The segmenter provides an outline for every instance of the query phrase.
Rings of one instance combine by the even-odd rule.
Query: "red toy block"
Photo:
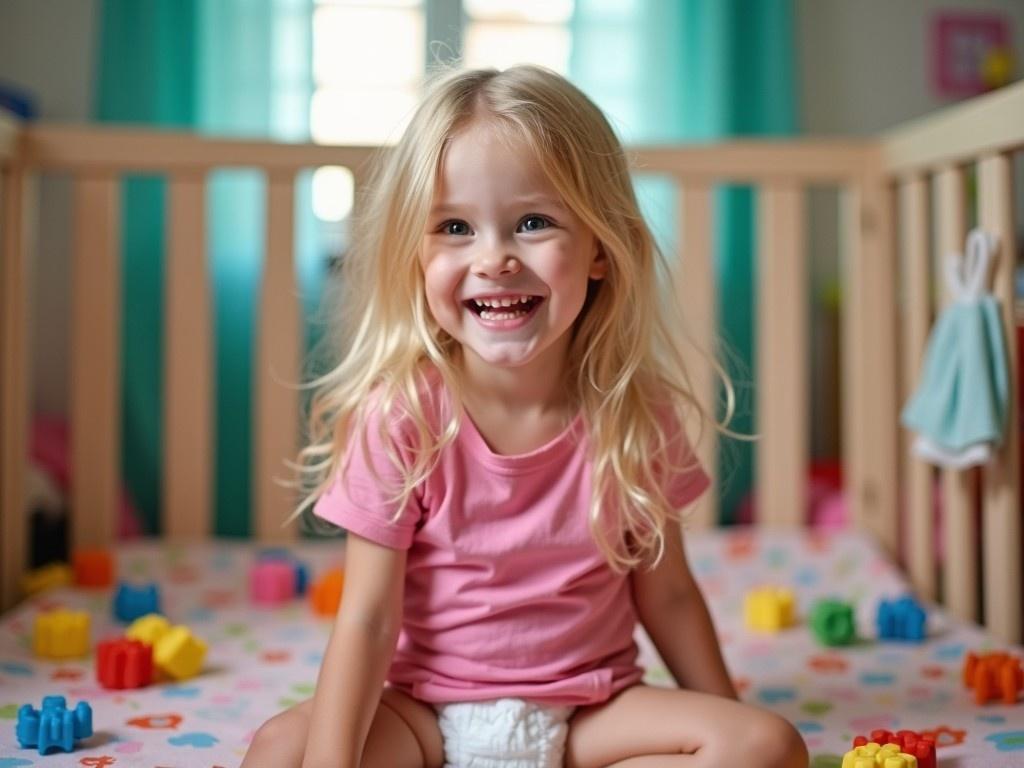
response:
[[[919,768],[937,768],[936,745],[932,739],[923,737],[919,732],[908,730],[901,730],[894,733],[883,729],[877,729],[871,732],[870,740],[863,736],[857,736],[852,743],[854,748],[863,746],[872,741],[880,745],[891,744],[897,745],[901,752],[914,756],[917,760]]]
[[[118,638],[100,642],[97,647],[97,677],[102,686],[109,689],[121,689],[145,687],[152,682],[153,672],[153,652],[151,646],[138,640]]]
[[[973,689],[975,703],[981,705],[998,698],[1005,704],[1015,704],[1024,685],[1024,672],[1021,665],[1021,659],[1004,652],[995,652],[977,655],[969,651],[965,658],[963,669],[963,680],[966,687]]]
[[[72,562],[75,584],[79,586],[103,588],[111,586],[114,578],[114,565],[112,555],[107,550],[78,550],[73,553]]]

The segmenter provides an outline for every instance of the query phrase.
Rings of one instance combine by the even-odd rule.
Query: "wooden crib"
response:
[[[809,319],[804,296],[808,277],[806,190],[826,186],[839,190],[843,279],[841,390],[845,490],[856,525],[870,531],[903,564],[923,597],[940,598],[958,618],[983,621],[994,635],[1006,641],[1021,641],[1022,541],[1017,403],[1012,404],[1006,441],[996,460],[981,472],[943,472],[944,562],[937,564],[933,546],[933,469],[910,457],[897,412],[916,380],[934,310],[931,299],[934,253],[963,249],[968,219],[965,190],[968,172],[977,169],[977,221],[1000,238],[993,290],[1001,301],[1009,349],[1011,392],[1017,392],[1013,318],[1015,249],[1013,153],[1024,146],[1024,82],[864,140],[736,141],[713,145],[648,147],[631,150],[638,172],[668,176],[680,187],[680,288],[699,342],[708,343],[715,325],[712,255],[713,188],[720,183],[750,184],[758,194],[757,399],[759,525],[803,525],[809,455]],[[279,526],[293,500],[273,482],[298,445],[299,393],[278,383],[300,380],[300,316],[293,265],[293,204],[296,174],[303,168],[340,164],[353,170],[358,195],[371,149],[216,139],[153,130],[20,123],[0,116],[0,244],[0,609],[14,604],[26,559],[25,480],[31,393],[31,291],[37,179],[41,174],[65,174],[73,179],[70,398],[72,441],[74,546],[104,545],[113,541],[119,484],[119,181],[129,171],[165,175],[168,180],[163,534],[175,540],[206,536],[211,529],[213,362],[210,289],[205,260],[204,183],[211,170],[242,166],[261,169],[267,176],[266,250],[255,351],[253,528],[261,541],[281,541],[295,530]],[[712,371],[696,370],[697,385],[709,405],[715,395]],[[696,513],[701,526],[714,521],[717,500],[708,497]],[[700,447],[705,464],[714,471],[716,447],[709,439]],[[980,480],[983,501],[977,530],[973,484]]]

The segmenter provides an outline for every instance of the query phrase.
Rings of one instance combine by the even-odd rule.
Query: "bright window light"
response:
[[[468,16],[475,19],[506,20],[515,20],[539,23],[567,23],[571,17],[574,5],[573,0],[464,0],[463,6]]]
[[[315,217],[328,222],[339,222],[346,218],[352,210],[354,195],[354,182],[352,173],[349,169],[337,166],[327,166],[315,169],[312,180],[313,209]]]
[[[468,67],[494,67],[502,69],[518,63],[533,63],[542,65],[562,74],[567,73],[570,51],[570,32],[566,26],[519,23],[473,22],[467,26],[465,45],[465,62]]]

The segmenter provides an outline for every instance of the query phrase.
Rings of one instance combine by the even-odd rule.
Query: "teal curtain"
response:
[[[306,141],[311,90],[312,0],[148,0],[101,0],[94,117],[99,121],[170,126],[209,134]],[[263,252],[265,182],[257,171],[244,170],[216,171],[207,182],[208,249],[215,301],[216,347],[215,531],[223,535],[248,535],[250,496],[252,341]],[[165,185],[163,179],[135,177],[124,184],[123,261],[123,467],[125,483],[149,531],[159,531],[162,427],[162,316]],[[297,271],[307,313],[316,305],[323,260],[318,257],[315,226],[309,213],[309,179],[301,177],[297,197]]]
[[[575,0],[570,76],[604,111],[627,144],[709,141],[740,136],[794,134],[797,128],[793,0],[680,0],[668,3],[643,0]],[[716,190],[716,263],[720,333],[730,354],[726,362],[737,388],[738,414],[731,426],[742,433],[754,431],[753,404],[755,267],[752,230],[755,203],[750,188],[724,186]],[[737,503],[749,493],[753,484],[754,448],[748,443],[723,439],[719,485],[724,523],[733,521]],[[636,185],[644,212],[663,248],[675,252],[675,192],[667,180],[640,176]]]

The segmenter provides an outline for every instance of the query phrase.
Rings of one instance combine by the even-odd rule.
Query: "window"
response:
[[[426,55],[426,38],[423,0],[316,0],[313,18],[313,73],[314,87],[310,109],[310,130],[312,139],[318,143],[378,145],[396,142],[412,113],[419,95]],[[349,213],[352,205],[353,179],[347,168],[327,167],[316,170],[313,176],[313,210],[318,219],[330,222],[342,221]]]
[[[573,12],[574,0],[462,0],[466,18],[464,58],[467,67],[493,66],[502,69],[517,63],[534,63],[543,65],[562,74],[567,74],[571,42],[569,23]]]
[[[575,0],[460,0],[447,0],[315,0],[313,23],[313,92],[310,108],[311,139],[322,144],[395,144],[408,122],[419,98],[427,60],[427,14],[442,33],[451,29],[457,38],[454,47],[463,49],[463,60],[466,67],[492,66],[502,69],[517,63],[534,62],[567,74],[571,41],[569,25]],[[312,206],[317,219],[329,223],[341,222],[351,213],[354,180],[347,168],[327,167],[313,173]]]

